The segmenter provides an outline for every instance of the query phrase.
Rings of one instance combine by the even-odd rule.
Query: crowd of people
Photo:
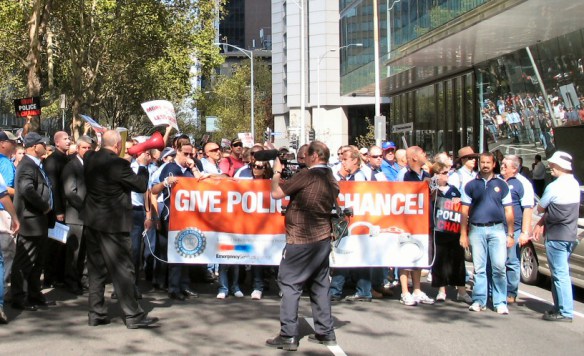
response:
[[[146,327],[158,321],[145,314],[138,302],[144,292],[139,288],[142,277],[156,290],[165,291],[170,299],[181,301],[199,296],[192,286],[190,265],[167,263],[170,191],[180,177],[220,179],[272,179],[272,194],[275,199],[305,189],[280,179],[283,168],[281,162],[289,151],[282,147],[278,159],[256,159],[267,146],[258,144],[246,149],[240,139],[233,139],[227,147],[211,141],[197,148],[187,135],[178,135],[171,139],[169,128],[163,140],[169,144],[162,149],[145,149],[131,156],[126,151],[138,141],[124,140],[115,130],[103,133],[99,149],[94,138],[82,136],[75,141],[64,131],[54,134],[54,150],[49,156],[46,139],[33,132],[20,139],[6,131],[0,133],[0,184],[2,261],[5,289],[0,291],[0,307],[4,297],[10,300],[12,308],[30,311],[56,304],[41,293],[45,287],[62,288],[76,296],[89,292],[89,325],[95,326],[109,323],[104,295],[106,281],[112,280],[115,289],[111,297],[120,301],[128,328]],[[454,159],[445,151],[429,159],[422,148],[415,146],[400,150],[391,140],[372,147],[341,146],[337,152],[338,161],[332,162],[325,144],[301,146],[297,151],[294,177],[314,168],[325,168],[333,181],[428,181],[432,196],[431,267],[427,278],[438,293],[431,297],[421,290],[422,268],[340,268],[326,269],[326,284],[322,278],[310,282],[321,304],[322,286],[326,285],[326,302],[358,302],[391,296],[399,285],[399,302],[407,307],[447,300],[447,286],[457,287],[454,300],[468,304],[471,311],[483,311],[489,303],[498,314],[509,314],[508,304],[516,302],[519,279],[519,245],[542,234],[541,227],[534,234],[531,220],[535,194],[544,195],[538,209],[549,211],[570,211],[561,218],[571,217],[574,202],[558,203],[551,188],[544,191],[546,168],[537,156],[531,172],[523,168],[521,158],[513,155],[498,157],[490,153],[476,154],[471,147],[462,147]],[[245,297],[241,284],[244,273],[251,277],[251,300],[261,300],[271,271],[277,273],[280,295],[297,307],[298,284],[285,283],[299,271],[296,265],[287,267],[220,265],[209,264],[206,268],[206,279],[218,283],[216,299]],[[543,316],[545,320],[571,320],[572,314],[566,295],[565,279],[554,288],[555,309]],[[460,229],[442,230],[434,211],[446,201],[461,207]],[[567,181],[572,177],[571,157],[563,153],[548,160],[553,174]],[[47,238],[47,230],[57,222],[67,224],[70,230],[66,244]],[[312,341],[332,344],[334,337],[325,312],[322,327]],[[294,306],[281,312],[291,326],[282,329],[280,336],[294,337]],[[474,271],[465,269],[465,248],[472,248]],[[310,236],[328,235],[309,243],[319,243],[330,238],[330,231],[319,229]],[[305,239],[286,227],[291,246]],[[465,288],[471,272],[475,276],[472,296]],[[344,295],[347,281],[355,281],[355,292]],[[548,231],[557,221],[540,221],[535,226],[546,225]],[[283,339],[271,339],[271,346],[282,346]],[[562,234],[560,240],[568,242],[567,252],[573,240]],[[0,322],[9,322],[1,307]],[[561,268],[552,266],[553,281]],[[287,340],[285,344],[295,346],[298,340]],[[295,214],[286,212],[286,221]],[[127,251],[127,258],[119,258]],[[295,249],[287,245],[286,251]]]

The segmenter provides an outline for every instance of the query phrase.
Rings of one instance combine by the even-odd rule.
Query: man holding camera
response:
[[[281,199],[289,195],[290,201],[285,214],[286,236],[286,245],[283,251],[278,276],[278,281],[282,294],[280,313],[281,330],[277,336],[265,342],[268,346],[291,351],[297,350],[299,342],[298,305],[303,289],[309,291],[314,320],[315,335],[308,336],[310,341],[330,346],[336,345],[330,301],[328,295],[330,283],[329,278],[329,255],[331,251],[330,239],[332,234],[331,219],[331,212],[339,192],[339,186],[327,164],[330,154],[328,147],[323,142],[315,141],[310,143],[306,157],[306,164],[308,168],[299,172],[286,181],[281,181],[282,164],[278,158],[275,159],[271,192],[273,199]]]

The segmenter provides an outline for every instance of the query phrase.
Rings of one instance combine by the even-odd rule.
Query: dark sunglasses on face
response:
[[[444,175],[448,175],[449,171],[442,171],[444,172],[440,172],[437,174]]]
[[[382,158],[384,156],[380,155],[371,155],[370,157],[374,159]]]
[[[265,169],[265,165],[255,165],[255,163],[252,167],[255,169]]]
[[[242,143],[234,143],[236,144],[232,144],[232,147],[242,147]]]
[[[208,152],[217,152],[221,149],[219,148],[220,147],[208,150]]]
[[[190,152],[183,152],[184,155],[189,157],[193,157],[195,154],[196,153]]]

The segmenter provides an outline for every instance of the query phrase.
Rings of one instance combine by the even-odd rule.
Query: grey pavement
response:
[[[0,326],[0,353],[12,355],[182,354],[203,355],[280,355],[286,353],[264,346],[265,339],[276,335],[279,329],[279,297],[272,291],[260,301],[251,300],[248,293],[243,299],[230,297],[223,301],[215,299],[217,285],[195,284],[194,289],[202,293],[200,297],[182,302],[170,301],[163,292],[146,291],[142,303],[145,309],[161,319],[158,327],[150,329],[127,330],[120,317],[120,310],[115,301],[109,304],[113,324],[96,327],[87,326],[87,295],[75,297],[57,289],[45,291],[50,298],[57,300],[57,306],[33,312],[18,312],[5,307],[11,324]],[[297,355],[506,355],[581,355],[584,348],[584,308],[581,291],[575,306],[579,314],[572,324],[541,321],[541,313],[550,307],[544,300],[552,298],[549,289],[522,285],[520,303],[510,307],[510,316],[501,316],[490,310],[479,313],[468,312],[466,305],[448,300],[442,304],[407,307],[400,304],[396,296],[386,299],[355,303],[340,302],[332,305],[339,348],[330,348],[308,342],[306,336],[312,333],[310,304],[307,297],[303,297],[300,306],[302,337]],[[425,283],[423,289],[433,297],[437,291]],[[455,289],[448,289],[449,296],[455,296]]]

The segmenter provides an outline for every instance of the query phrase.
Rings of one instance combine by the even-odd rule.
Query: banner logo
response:
[[[199,229],[195,228],[187,228],[189,229],[182,230],[177,236],[175,240],[175,247],[178,254],[185,258],[194,258],[200,255],[205,251],[206,245],[206,241],[205,236]]]

